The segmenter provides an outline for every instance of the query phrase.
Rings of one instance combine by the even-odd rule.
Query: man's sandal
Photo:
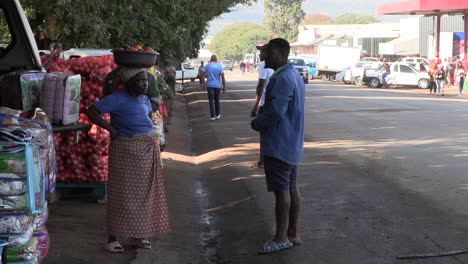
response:
[[[107,244],[104,249],[108,252],[113,253],[124,253],[124,249],[121,244],[117,241],[114,241]]]
[[[284,250],[293,247],[293,243],[289,241],[285,242],[278,242],[270,241],[266,243],[265,243],[259,251],[259,254],[269,254],[278,251]]]
[[[142,239],[136,239],[134,242],[134,246],[141,249],[150,249],[152,248],[151,244],[148,240]]]

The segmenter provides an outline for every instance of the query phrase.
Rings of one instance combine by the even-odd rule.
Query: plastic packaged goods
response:
[[[12,173],[25,175],[27,189],[26,193],[19,195],[7,195],[0,193],[0,212],[5,211],[25,211],[35,213],[39,213],[43,211],[45,202],[45,178],[42,160],[42,153],[37,145],[26,143],[15,143],[24,147],[24,152],[12,155],[0,154],[0,172]],[[5,188],[9,190],[16,186],[4,184]],[[3,142],[0,142],[0,149],[3,145]]]
[[[59,73],[50,73],[45,76],[41,97],[40,107],[45,111],[53,123],[63,125],[68,125],[77,122],[79,118],[81,77],[80,75],[74,75]]]
[[[26,161],[23,153],[19,154],[2,154],[0,151],[0,174],[13,174],[17,175],[18,178],[25,178],[26,176]],[[8,146],[17,145],[19,144],[0,144],[0,149],[3,149],[2,146]],[[24,146],[20,144],[18,145],[24,150]]]
[[[33,236],[34,231],[33,230],[32,226],[30,226],[27,230],[26,232],[20,233],[15,234],[13,233],[8,234],[8,239],[9,247],[15,247],[23,245],[29,241],[30,241]]]
[[[21,70],[2,75],[0,79],[0,104],[3,106],[19,110],[30,110],[39,105],[39,99],[40,91],[42,87],[45,73],[37,71],[27,71]]]
[[[38,239],[37,255],[40,263],[41,262],[42,262],[47,255],[49,250],[50,241],[49,236],[49,234],[46,228],[44,227],[43,229],[33,235],[35,237]]]
[[[27,187],[26,178],[20,178],[15,174],[10,174],[0,173],[0,196],[15,196],[23,194],[27,192]]]
[[[47,202],[44,206],[44,208],[43,212],[36,214],[33,215],[33,219],[32,226],[35,232],[39,232],[40,230],[40,229],[44,228],[48,219],[49,213]]]
[[[20,212],[16,213],[0,213],[0,233],[8,234],[17,233],[25,233],[29,230],[33,223],[33,218],[31,214]]]
[[[28,196],[29,195],[25,194],[24,195],[16,196],[10,196],[0,197],[0,212],[15,211],[27,211],[29,206],[27,205],[29,204],[28,200]]]
[[[0,240],[0,263],[5,263],[2,260],[3,252],[5,248],[6,245],[7,247],[8,243],[9,242],[2,240]]]
[[[38,239],[34,237],[31,238],[31,239],[22,244],[13,246],[10,244],[6,251],[6,259],[7,263],[23,262],[26,261],[38,262],[37,255]]]

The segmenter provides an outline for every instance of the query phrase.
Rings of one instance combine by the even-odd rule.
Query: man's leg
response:
[[[385,87],[387,84],[386,78],[389,74],[390,73],[386,72],[384,74],[383,72],[382,79],[382,85]]]
[[[302,242],[300,237],[298,233],[298,224],[300,212],[300,194],[299,190],[297,186],[293,186],[295,187],[290,187],[290,191],[289,189],[291,200],[291,204],[289,216],[289,224],[287,232],[288,238],[291,242],[300,243]]]
[[[290,195],[289,190],[285,191],[275,191],[276,204],[275,208],[276,222],[276,233],[273,239],[274,242],[285,242],[289,241],[288,239],[287,232],[289,224],[289,219],[291,203],[291,199]]]
[[[211,118],[214,118],[215,116],[214,110],[215,112],[214,105],[214,97],[215,89],[213,88],[207,87],[207,91],[209,102],[210,114]]]
[[[214,89],[215,91],[215,112],[216,116],[219,116],[220,114],[220,95],[221,89]]]

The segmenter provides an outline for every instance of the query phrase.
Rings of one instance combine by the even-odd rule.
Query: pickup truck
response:
[[[198,73],[198,69],[196,69],[189,63],[182,63],[176,67],[176,80],[189,80],[193,82],[198,78],[199,78]]]

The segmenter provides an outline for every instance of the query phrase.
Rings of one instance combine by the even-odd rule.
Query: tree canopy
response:
[[[217,55],[221,59],[239,60],[243,59],[245,54],[251,54],[256,52],[256,44],[259,42],[268,42],[269,37],[266,28],[257,24],[251,23],[236,23],[226,27],[214,37],[208,48],[212,53]]]
[[[159,51],[164,61],[174,63],[181,61],[188,57],[193,57],[197,55],[200,44],[207,30],[209,21],[225,12],[228,12],[230,7],[240,3],[245,4],[250,4],[254,0],[220,0],[216,1],[206,0],[189,1],[183,0],[118,0],[82,0],[78,1],[70,0],[20,0],[26,12],[34,31],[43,30],[50,38],[61,41],[66,48],[112,48],[119,47],[123,44],[134,45],[150,46]]]
[[[380,21],[378,20],[372,16],[368,15],[349,13],[345,13],[336,17],[334,21],[334,24],[365,24],[376,23]]]
[[[269,34],[271,38],[281,37],[286,39],[292,42],[296,41],[298,36],[298,27],[304,18],[305,12],[302,8],[302,4],[303,0],[265,0],[266,23],[268,27]]]

